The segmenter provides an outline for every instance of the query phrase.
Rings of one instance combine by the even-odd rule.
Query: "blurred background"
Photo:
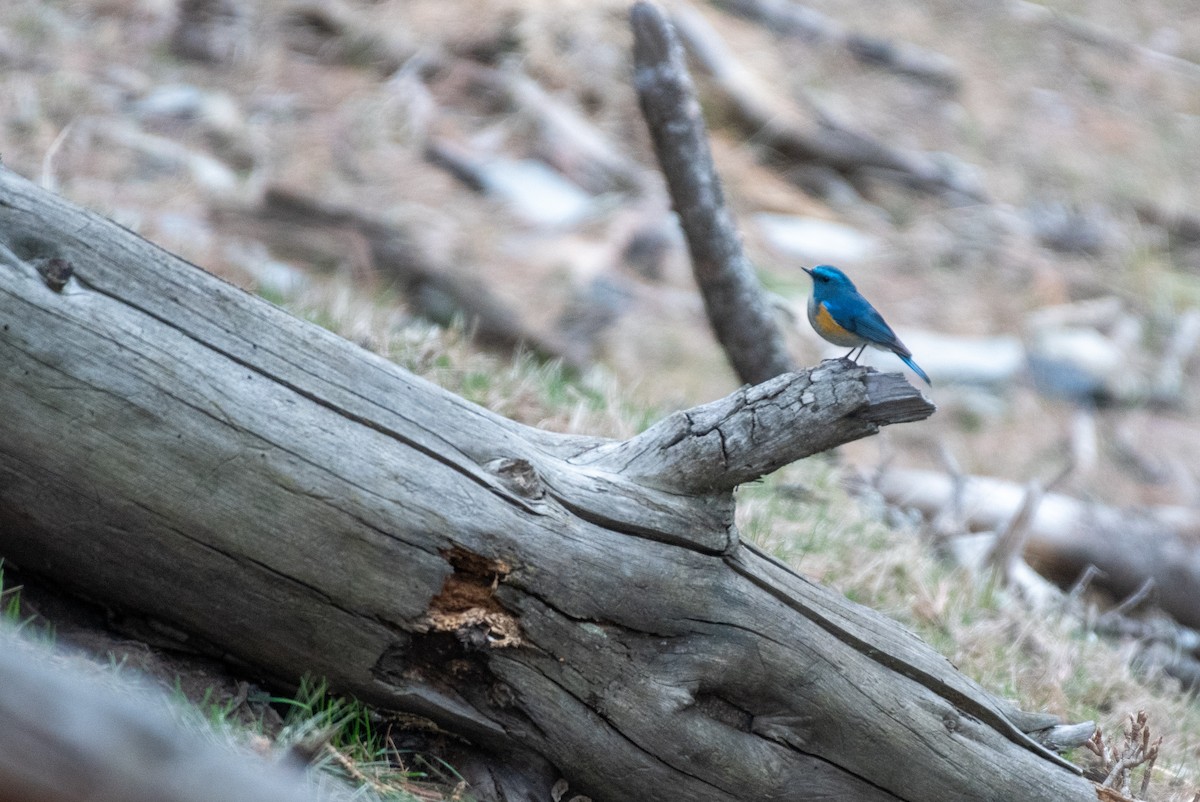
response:
[[[1072,453],[1077,464],[1061,487],[1077,495],[1127,503],[1195,504],[1200,456],[1193,356],[1200,326],[1200,214],[1194,189],[1200,179],[1200,11],[1191,2],[818,2],[717,1],[670,5],[688,45],[720,175],[762,282],[774,293],[796,360],[807,365],[829,355],[803,322],[808,280],[798,268],[828,261],[845,269],[897,329],[933,377],[939,413],[930,422],[886,433],[889,459],[936,468],[947,448],[966,472],[1049,481]],[[0,10],[0,154],[7,166],[115,219],[174,252],[273,300],[304,303],[353,288],[388,300],[353,326],[366,345],[420,315],[444,320],[460,312],[461,298],[414,298],[411,269],[454,277],[529,348],[581,370],[607,370],[634,397],[666,409],[719,397],[737,385],[708,329],[633,92],[627,2],[454,1],[233,3],[216,0],[10,0]],[[411,266],[383,264],[359,226],[329,217],[290,216],[278,193],[360,215],[402,237]],[[864,146],[841,160],[806,159],[793,140],[807,137]],[[845,450],[856,464],[880,460],[880,444],[868,441]]]
[[[503,412],[549,428],[578,430],[581,418],[566,407],[542,407],[484,370],[448,357],[439,332],[464,326],[477,335],[470,348],[566,367],[559,396],[592,411],[616,387],[627,413],[593,417],[590,433],[624,437],[664,412],[721,397],[739,384],[711,334],[633,90],[629,4],[623,0],[260,0],[8,0],[0,5],[0,156],[7,167],[113,219],[201,266]],[[887,318],[933,379],[934,417],[840,449],[841,476],[899,469],[994,477],[1020,488],[1033,481],[1079,501],[1113,505],[1135,521],[1140,509],[1173,510],[1187,523],[1174,531],[1191,545],[1200,493],[1200,199],[1200,7],[1192,0],[925,0],[695,0],[665,3],[686,45],[725,192],[798,365],[837,355],[810,331],[803,312],[811,284],[799,267],[831,262],[844,269]],[[880,369],[902,370],[900,363],[875,353]]]

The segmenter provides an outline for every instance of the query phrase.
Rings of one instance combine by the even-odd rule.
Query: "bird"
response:
[[[839,269],[830,265],[819,265],[811,269],[802,268],[813,280],[813,291],[808,302],[807,312],[809,321],[819,335],[833,344],[852,348],[846,357],[856,361],[857,357],[850,356],[857,350],[859,357],[868,345],[892,352],[931,387],[933,383],[925,372],[912,358],[912,353],[901,341],[879,313],[859,292],[852,281]]]

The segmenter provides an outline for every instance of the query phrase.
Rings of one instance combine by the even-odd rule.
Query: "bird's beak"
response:
[[[812,276],[812,270],[810,269],[805,267],[801,267],[802,270],[811,276]]]

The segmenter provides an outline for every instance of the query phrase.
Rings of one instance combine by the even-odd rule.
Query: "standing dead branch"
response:
[[[728,208],[707,142],[707,134],[679,41],[662,10],[650,2],[637,2],[630,13],[634,34],[635,83],[640,105],[689,248],[698,285],[714,332],[740,379],[753,385],[791,370],[792,362],[742,245],[731,212]]]

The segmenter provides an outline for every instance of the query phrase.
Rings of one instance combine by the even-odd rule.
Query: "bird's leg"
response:
[[[851,348],[845,358],[857,364],[857,358],[860,357],[865,350],[866,344]],[[856,357],[855,354],[856,349],[858,353]]]

